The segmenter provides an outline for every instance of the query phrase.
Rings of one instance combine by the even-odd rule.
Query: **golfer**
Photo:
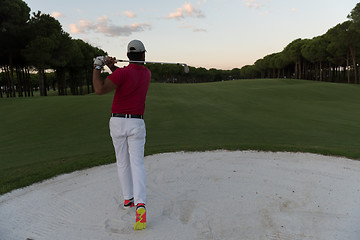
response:
[[[124,208],[130,208],[136,205],[136,221],[134,227],[135,230],[146,229],[146,211],[145,207],[146,201],[146,178],[144,164],[144,150],[146,131],[145,124],[143,118],[145,107],[145,102],[151,76],[151,72],[141,63],[131,63],[122,69],[115,66],[115,58],[109,57],[97,57],[94,62],[93,83],[96,94],[101,95],[109,92],[115,90],[112,106],[112,112],[109,125],[116,156],[117,168],[124,199]],[[138,40],[134,40],[128,43],[127,52],[128,60],[139,61],[145,61],[145,48],[142,42]],[[101,69],[106,64],[113,73],[103,80],[101,76]]]

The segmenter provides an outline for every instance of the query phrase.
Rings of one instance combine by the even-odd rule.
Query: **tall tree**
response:
[[[354,28],[358,31],[360,31],[360,1],[351,12],[348,16],[348,17],[354,24]]]
[[[273,62],[274,60],[274,65],[278,72],[277,76],[278,78],[287,76],[286,75],[285,70],[290,67],[291,63],[291,61],[287,58],[283,52],[278,52],[274,57]]]
[[[266,70],[267,74],[266,76],[269,78],[275,78],[275,73],[276,69],[275,62],[276,53],[275,53],[267,55],[263,58],[264,64],[264,66]]]
[[[344,23],[336,25],[336,26],[328,30],[325,36],[329,41],[327,49],[329,56],[328,60],[336,67],[334,69],[338,79],[341,81],[342,76],[340,76],[340,73],[344,73],[344,75],[347,75],[347,82],[350,83],[350,71],[347,71],[347,66],[349,66],[350,56],[349,47],[346,40],[347,34],[348,23],[344,21]]]
[[[352,69],[354,73],[354,81],[352,82],[356,83],[357,81],[357,75],[356,54],[357,50],[358,52],[360,37],[360,33],[355,30],[352,26],[353,26],[351,21],[346,21],[346,22],[339,24],[333,28],[329,30],[327,34],[331,39],[330,47],[337,46],[341,51],[344,47],[346,48],[348,53],[347,58],[352,60],[352,64],[349,63],[348,60],[346,66],[352,66]],[[350,78],[348,81],[350,82]],[[350,77],[350,75],[347,76]]]
[[[3,59],[2,63],[3,67],[7,73],[8,77],[8,95],[15,97],[14,78],[14,63],[19,59],[20,55],[20,50],[24,48],[25,44],[25,30],[26,24],[30,17],[30,9],[24,1],[18,0],[2,0],[0,10],[0,53],[1,59]]]
[[[81,85],[82,80],[82,76],[84,62],[85,58],[82,52],[80,46],[82,41],[76,40],[74,42],[74,47],[69,64],[67,67],[68,71],[69,69],[70,80],[69,85],[70,83],[71,94],[73,95],[77,95],[81,94],[82,88],[82,83]]]
[[[320,37],[316,37],[311,40],[306,42],[303,46],[301,50],[301,52],[305,59],[314,64],[315,64],[315,80],[319,80],[321,81],[323,80],[322,67],[322,63],[327,62],[328,54],[327,50],[328,44],[328,40],[323,36],[318,36]]]
[[[45,71],[50,65],[52,58],[59,57],[55,55],[57,49],[62,35],[62,28],[59,22],[54,18],[47,14],[43,14],[42,15],[40,11],[34,15],[30,20],[29,25],[32,34],[31,36],[31,40],[24,51],[24,54],[29,63],[34,66],[38,70],[39,80],[40,96],[47,96],[45,77]]]
[[[93,89],[90,90],[90,86],[92,86],[92,82],[93,64],[93,59],[97,56],[106,56],[107,54],[106,52],[101,49],[92,46],[88,43],[87,43],[82,40],[74,40],[79,48],[83,57],[82,60],[80,67],[82,69],[78,69],[82,72],[82,78],[85,78],[87,87],[87,93],[93,92]],[[83,93],[82,86],[80,87],[81,94]],[[81,83],[82,85],[82,80]]]
[[[261,78],[265,78],[266,74],[266,70],[267,68],[266,63],[263,57],[262,59],[258,59],[255,63],[254,66],[255,64],[255,68],[259,73],[260,71],[261,77]]]
[[[355,72],[355,78],[356,78],[358,69],[358,67],[355,61],[356,61],[356,55],[360,50],[360,3],[358,3],[348,16],[348,17],[351,21],[350,30],[352,33],[353,41],[353,45],[350,50],[352,55],[353,60],[353,64]],[[359,74],[359,79],[355,81],[357,81],[357,83],[360,83],[360,72]]]
[[[59,95],[67,95],[66,84],[66,68],[68,65],[70,61],[72,53],[74,50],[75,46],[74,42],[71,38],[67,32],[61,31],[60,35],[59,36],[59,41],[56,47],[54,48],[53,53],[53,57],[51,58],[50,59],[49,63],[51,67],[51,68],[55,70],[56,75],[55,79],[58,84],[58,91]]]
[[[290,61],[292,61],[295,65],[295,78],[299,79],[302,78],[302,73],[301,75],[302,70],[302,66],[303,58],[301,51],[302,47],[307,40],[305,38],[304,40],[299,38],[295,40],[286,46],[284,50],[284,53]]]

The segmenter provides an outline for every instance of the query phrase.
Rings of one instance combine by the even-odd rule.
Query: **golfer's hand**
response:
[[[106,57],[105,58],[105,63],[112,72],[116,70],[118,67],[115,66],[116,60],[116,59],[117,58],[108,56]]]
[[[99,56],[95,58],[94,61],[94,66],[96,66],[103,67],[105,64],[105,57],[103,56]]]

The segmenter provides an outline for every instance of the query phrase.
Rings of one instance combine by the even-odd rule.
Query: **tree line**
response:
[[[33,96],[35,88],[39,90],[41,96],[46,96],[48,91],[52,88],[57,90],[59,95],[66,95],[71,94],[75,95],[93,92],[92,85],[92,80],[93,58],[99,55],[106,55],[104,51],[89,44],[81,40],[71,38],[62,28],[61,24],[54,18],[47,14],[43,14],[39,11],[30,15],[30,9],[26,3],[21,0],[2,0],[0,10],[0,98],[4,95],[8,97],[23,96]],[[46,72],[50,71],[55,73],[55,77],[51,82],[46,79]],[[37,72],[37,80],[33,76],[33,72]]]
[[[78,39],[73,39],[62,28],[61,24],[54,18],[47,14],[43,14],[39,11],[30,15],[30,8],[21,0],[3,0],[0,9],[0,97],[29,96],[33,96],[34,90],[39,90],[41,96],[46,96],[50,89],[57,91],[59,95],[81,95],[93,92],[92,81],[93,58],[100,55],[106,55],[105,51]],[[329,30],[323,35],[308,39],[297,39],[287,45],[281,52],[270,54],[258,60],[252,65],[226,70],[210,69],[190,67],[190,73],[186,74],[182,66],[172,65],[146,64],[152,73],[152,80],[159,82],[182,83],[193,83],[219,81],[235,79],[270,78],[292,78],[322,81],[352,83],[360,84],[360,3],[358,3],[348,16],[349,20],[339,24]]]
[[[360,84],[360,70],[359,66],[360,58],[360,4],[359,2],[347,17],[349,20],[339,24],[328,30],[325,34],[309,39],[296,39],[285,47],[282,52],[270,54],[258,60],[252,65],[243,67],[240,71],[240,78],[291,78],[333,82],[339,82]]]

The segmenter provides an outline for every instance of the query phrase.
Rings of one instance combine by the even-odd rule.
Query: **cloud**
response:
[[[181,21],[180,20],[180,25],[178,27],[182,29],[188,29],[193,31],[194,32],[207,32],[207,30],[202,28],[199,28],[194,25],[190,24],[186,24],[185,22]]]
[[[253,8],[258,9],[262,7],[264,5],[260,2],[262,1],[256,0],[243,0],[248,8]]]
[[[56,19],[64,16],[63,15],[63,14],[59,12],[54,12],[50,15]]]
[[[129,18],[135,18],[136,16],[136,14],[134,12],[130,11],[126,11],[122,12],[125,13],[123,14]]]
[[[71,33],[77,34],[78,33],[85,33],[87,31],[96,29],[96,28],[95,24],[91,21],[85,20],[81,20],[77,23],[79,24],[70,24],[70,29]]]
[[[192,30],[194,31],[192,32],[207,32],[207,30],[205,29],[196,28]]]
[[[186,17],[204,18],[205,16],[202,12],[201,10],[195,8],[192,4],[188,3],[185,3],[181,8],[177,8],[175,12],[172,12],[168,14],[167,19],[175,19],[179,20]]]
[[[71,33],[75,34],[80,33],[86,33],[90,31],[92,31],[105,34],[107,36],[113,37],[122,36],[130,36],[132,33],[137,32],[141,32],[147,30],[151,30],[151,24],[145,23],[134,23],[130,25],[119,26],[112,24],[111,25],[111,21],[107,16],[103,16],[103,17],[98,18],[96,23],[86,20],[81,20],[76,24],[70,24],[70,29]]]

